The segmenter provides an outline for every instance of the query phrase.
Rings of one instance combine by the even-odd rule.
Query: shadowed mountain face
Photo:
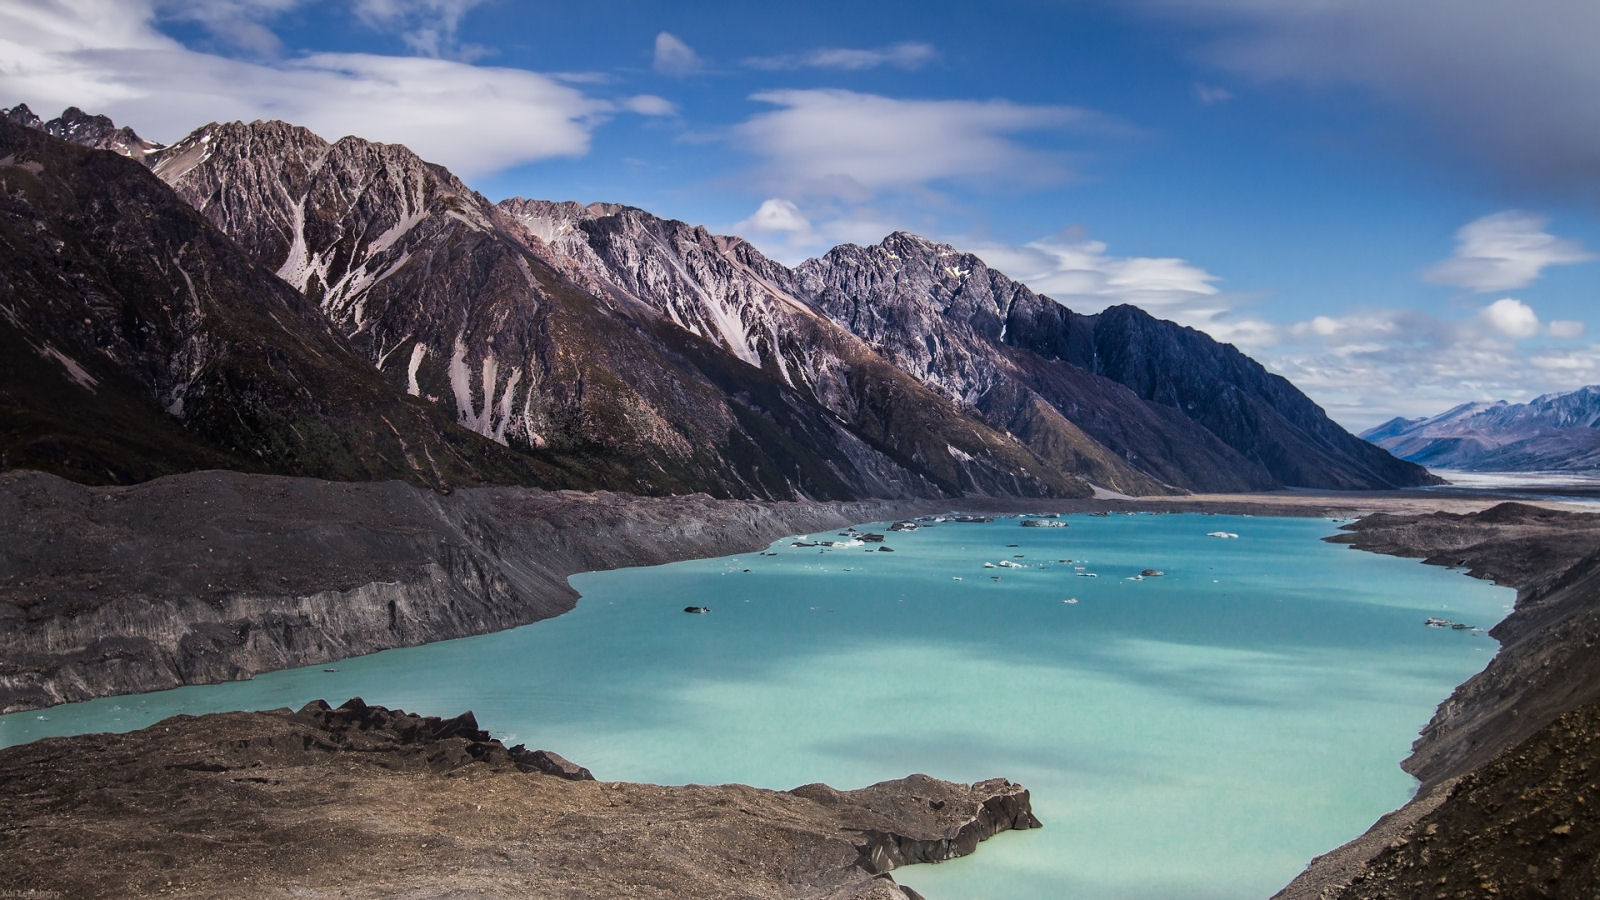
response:
[[[139,158],[249,257],[303,296],[302,311],[374,367],[388,387],[432,406],[461,426],[544,466],[544,483],[766,498],[961,495],[1083,496],[1092,484],[1133,494],[1304,486],[1366,488],[1421,483],[1427,474],[1347,435],[1287,383],[1223,344],[1125,307],[1080,317],[953,248],[901,233],[872,248],[845,246],[791,271],[742,241],[622,206],[510,200],[496,206],[405,148],[347,137],[331,143],[302,128],[277,122],[212,124],[160,149],[75,109],[46,124],[19,106],[8,119]]]
[[[799,279],[814,303],[855,332],[883,345],[894,362],[998,421],[1010,421],[1043,403],[1124,459],[1171,483],[1206,489],[1257,489],[1280,486],[1344,489],[1395,487],[1428,483],[1432,479],[1421,467],[1394,459],[1348,434],[1286,380],[1270,373],[1231,346],[1124,305],[1090,316],[1078,315],[986,266],[979,258],[910,234],[896,233],[875,247],[842,246],[799,267]]]
[[[1526,403],[1466,403],[1433,417],[1412,419],[1396,418],[1365,432],[1360,436],[1400,457],[1435,467],[1482,471],[1591,471],[1600,469],[1600,386],[1589,386],[1570,392],[1544,395]]]
[[[300,295],[257,265],[139,164],[114,154],[88,150],[7,121],[0,123],[0,446],[6,468],[38,468],[88,482],[135,482],[171,472],[217,467],[345,479],[403,479],[418,484],[531,483],[562,478],[550,467],[454,427],[433,407],[389,389]]]

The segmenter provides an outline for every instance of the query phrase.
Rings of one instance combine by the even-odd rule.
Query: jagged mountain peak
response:
[[[143,139],[129,127],[117,127],[109,117],[102,115],[92,115],[75,106],[69,106],[55,119],[43,122],[26,104],[20,103],[4,113],[7,120],[23,126],[45,132],[69,142],[97,149],[105,149],[142,161],[163,149],[163,145]]]
[[[44,130],[44,121],[30,110],[26,103],[20,103],[5,112],[5,119],[19,125],[37,130]]]

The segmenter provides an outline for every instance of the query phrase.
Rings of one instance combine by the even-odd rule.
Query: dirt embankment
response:
[[[843,503],[717,501],[703,495],[655,499],[616,494],[481,488],[444,495],[395,482],[356,484],[215,471],[170,477],[129,487],[88,487],[34,472],[0,473],[0,520],[8,524],[0,550],[0,711],[13,711],[102,696],[250,677],[256,673],[509,628],[561,614],[577,601],[566,577],[579,572],[749,551],[785,535],[921,511],[913,504],[868,501]]]

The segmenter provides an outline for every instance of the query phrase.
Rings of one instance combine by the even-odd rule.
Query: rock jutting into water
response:
[[[137,732],[49,739],[0,751],[0,784],[29,786],[0,793],[0,816],[12,833],[0,848],[6,890],[32,896],[128,896],[181,892],[221,897],[276,890],[288,895],[427,895],[789,897],[887,900],[917,896],[885,874],[902,865],[960,857],[999,831],[1038,827],[1026,789],[1000,778],[965,786],[917,775],[848,792],[815,783],[784,792],[735,785],[674,787],[595,781],[590,773],[553,753],[506,746],[480,729],[471,712],[446,720],[367,705],[356,699],[334,709],[318,700],[300,710],[177,716]]]

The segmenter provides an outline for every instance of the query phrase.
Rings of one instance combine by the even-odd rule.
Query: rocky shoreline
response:
[[[1485,669],[1459,686],[1440,706],[1401,766],[1422,781],[1414,800],[1380,820],[1363,836],[1313,861],[1306,871],[1276,896],[1283,899],[1338,898],[1530,896],[1553,897],[1596,896],[1600,888],[1600,787],[1600,658],[1594,651],[1600,634],[1600,515],[1561,512],[1521,503],[1503,503],[1474,514],[1374,515],[1347,526],[1348,533],[1330,539],[1364,550],[1425,559],[1428,563],[1455,567],[1518,589],[1514,611],[1489,632],[1502,646]]]
[[[736,785],[669,787],[603,781],[552,753],[505,746],[480,728],[470,713],[443,720],[366,705],[356,698],[335,709],[318,700],[301,709],[175,717],[133,733],[54,738],[0,751],[0,888],[9,896],[116,897],[174,894],[217,897],[454,896],[798,898],[877,900],[918,897],[887,874],[898,866],[963,856],[1000,830],[1038,827],[1026,788],[998,778],[964,786],[918,775],[844,792],[817,783],[781,792]]]
[[[1120,510],[1347,516],[1366,515],[1335,540],[1372,552],[1418,557],[1518,588],[1517,609],[1491,633],[1503,646],[1489,666],[1444,701],[1404,766],[1424,782],[1415,799],[1354,842],[1317,859],[1280,897],[1384,896],[1406,873],[1448,856],[1438,851],[1407,861],[1396,850],[1418,842],[1485,841],[1483,835],[1438,836],[1457,808],[1457,789],[1493,768],[1502,785],[1530,773],[1516,762],[1524,746],[1589,746],[1569,736],[1589,704],[1600,704],[1600,603],[1600,515],[1567,513],[1523,504],[1494,504],[1494,497],[1420,493],[1227,495],[1139,500],[1115,497],[1057,502],[985,501],[769,503],[483,488],[441,494],[391,482],[365,485],[209,471],[120,488],[86,487],[34,472],[0,473],[0,518],[17,524],[0,558],[0,708],[10,711],[105,695],[248,677],[259,672],[507,628],[560,614],[577,600],[565,578],[577,572],[747,551],[784,535],[951,509],[998,512]],[[1514,866],[1494,876],[1512,893],[1530,885],[1507,879]],[[1529,863],[1546,878],[1575,876]]]

